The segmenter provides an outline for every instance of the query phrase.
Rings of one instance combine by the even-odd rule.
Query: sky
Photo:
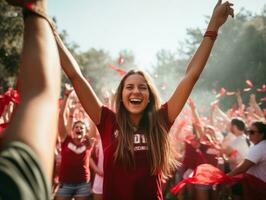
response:
[[[206,16],[210,16],[217,0],[122,0],[48,0],[48,12],[50,16],[56,17],[59,30],[65,30],[68,34],[67,42],[74,42],[80,46],[80,51],[85,51],[91,48],[102,49],[106,50],[114,57],[118,57],[119,52],[124,49],[130,50],[135,55],[136,63],[141,67],[146,67],[155,64],[156,53],[162,49],[168,50],[174,52],[187,37],[186,32],[186,28],[194,28],[198,27],[205,31],[206,25]],[[266,0],[231,0],[234,5],[236,15],[242,7],[254,13],[261,13],[263,7],[266,3]]]

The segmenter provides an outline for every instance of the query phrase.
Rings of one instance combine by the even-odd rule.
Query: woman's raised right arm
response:
[[[61,39],[60,39],[59,35],[56,35],[61,65],[64,71],[70,80],[79,99],[83,107],[90,117],[95,124],[97,124],[100,122],[101,112],[102,103],[101,102],[95,93],[91,86],[82,74],[78,64],[75,59],[70,52],[65,46]]]

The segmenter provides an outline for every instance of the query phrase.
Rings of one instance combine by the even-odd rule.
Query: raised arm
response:
[[[256,100],[256,98],[255,94],[251,94],[250,97],[250,99],[249,104],[251,108],[253,108],[255,116],[258,116],[259,118],[263,118],[264,116],[262,109],[260,108]]]
[[[237,91],[236,94],[236,98],[238,106],[238,110],[239,112],[241,117],[245,116],[244,115],[245,105],[243,102],[240,91]]]
[[[19,76],[21,100],[19,105],[8,127],[5,132],[7,143],[14,141],[19,141],[30,147],[36,154],[46,175],[47,175],[51,181],[54,158],[53,160],[57,131],[58,109],[58,101],[60,90],[60,67],[58,51],[51,27],[47,20],[46,20],[38,14],[30,14],[24,18],[25,27],[24,34],[24,40],[20,63],[20,71]],[[31,8],[39,7],[36,10],[45,10],[46,6],[45,1],[32,1]],[[26,1],[12,1],[7,1],[21,6]],[[22,158],[19,163],[26,162]],[[24,168],[28,167],[25,163]],[[31,173],[30,169],[27,173]]]
[[[200,118],[197,111],[195,103],[192,99],[188,99],[188,104],[191,110],[192,120],[193,125],[194,123],[194,127],[199,134],[199,135],[203,135],[203,126],[201,122]]]
[[[217,33],[219,29],[226,21],[229,15],[233,16],[233,9],[230,7],[233,5],[228,2],[223,3],[219,0],[215,7],[207,29],[211,34],[206,34],[196,52],[192,58],[187,68],[186,74],[177,87],[173,94],[168,101],[168,110],[169,120],[173,122],[177,116],[181,111],[191,92],[202,71],[204,68],[209,56],[213,46],[215,39],[215,33]]]
[[[78,64],[75,59],[71,54],[68,49],[67,49],[58,35],[56,35],[60,58],[61,65],[64,71],[70,80],[81,103],[83,107],[95,124],[98,124],[100,120],[102,104],[97,96],[91,86],[82,74]]]
[[[69,95],[71,94],[72,90],[68,85],[66,85],[65,90],[65,92],[62,105],[59,114],[59,121],[58,119],[59,126],[58,124],[59,131],[59,135],[62,142],[67,136],[68,135],[70,135],[72,127],[73,121],[73,119],[74,107],[68,107],[70,99]],[[69,114],[67,117],[66,113],[66,109],[69,108]]]

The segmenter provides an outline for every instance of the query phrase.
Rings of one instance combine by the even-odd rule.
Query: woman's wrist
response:
[[[220,27],[215,21],[214,19],[211,19],[209,23],[206,31],[213,31],[218,32],[218,31]]]
[[[206,38],[207,37],[214,41],[215,41],[217,36],[217,32],[215,31],[206,31],[203,37]]]

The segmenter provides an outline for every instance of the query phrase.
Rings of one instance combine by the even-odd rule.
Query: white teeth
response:
[[[130,103],[135,104],[139,104],[143,101],[140,99],[136,98],[133,98],[129,99]]]
[[[139,102],[143,101],[141,99],[133,98],[131,99],[130,100],[130,101]]]

